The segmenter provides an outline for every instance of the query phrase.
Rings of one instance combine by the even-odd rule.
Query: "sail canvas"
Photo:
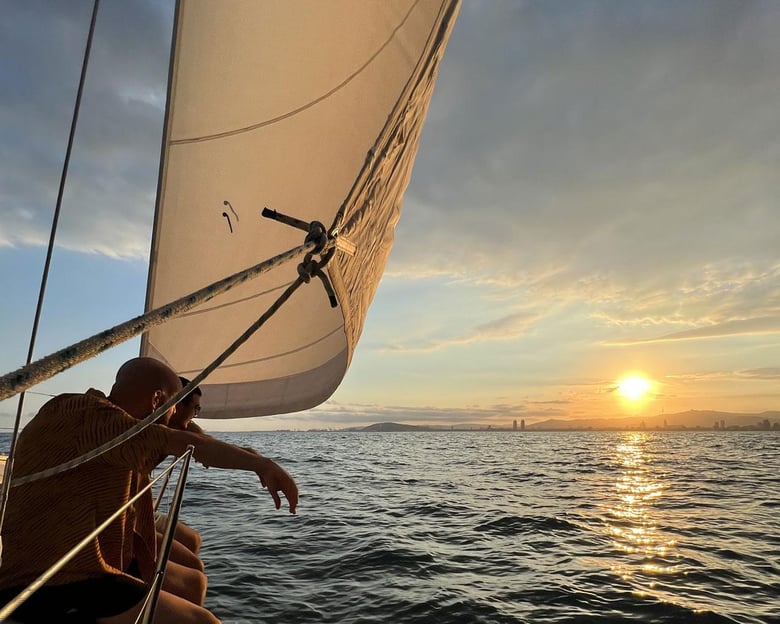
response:
[[[441,56],[458,9],[458,2],[435,0],[276,2],[183,0],[177,11],[170,91],[146,307],[152,309],[302,243],[305,233],[260,216],[266,207],[307,222],[316,220],[329,227],[340,218],[340,236],[354,245],[354,255],[336,252],[326,269],[340,305],[333,309],[318,279],[299,289],[277,314],[203,383],[204,416],[228,418],[286,413],[313,407],[331,396],[347,370],[390,249]],[[182,375],[193,378],[250,326],[297,276],[295,264],[285,264],[147,332],[142,342],[142,354],[161,358]]]

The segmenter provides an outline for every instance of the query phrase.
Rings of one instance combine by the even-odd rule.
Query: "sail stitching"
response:
[[[386,195],[377,199],[377,177],[383,178],[385,189],[390,185],[400,164],[395,162],[392,170],[388,170],[388,157],[393,150],[402,149],[401,158],[409,159],[407,147],[416,143],[419,138],[420,128],[417,124],[411,124],[413,137],[409,138],[405,133],[410,122],[410,100],[414,100],[417,107],[427,99],[422,95],[432,90],[435,79],[435,70],[442,57],[445,44],[459,6],[458,1],[445,1],[441,3],[436,24],[431,28],[426,46],[419,58],[416,66],[388,119],[386,124],[366,158],[363,168],[341,205],[335,219],[348,236],[359,227],[376,200],[384,202],[388,201]],[[363,302],[353,302],[354,284],[347,284],[344,272],[340,263],[331,272],[331,278],[345,305],[354,306],[363,305],[367,307],[372,294],[363,293]],[[345,259],[343,264],[367,262],[366,258],[376,256],[376,246],[362,248],[360,257]],[[361,327],[348,327],[347,338],[350,343],[356,343]],[[397,188],[402,182],[396,181],[395,195],[403,192]],[[398,213],[400,206],[395,207],[394,214]],[[399,203],[397,198],[390,201]]]
[[[416,0],[404,17],[393,30],[387,40],[356,70],[340,83],[324,94],[288,112],[273,118],[248,126],[213,134],[171,140],[170,145],[190,144],[225,138],[249,132],[269,126],[299,114],[304,111],[313,107],[337,93],[345,87],[368,68],[373,62],[390,44],[415,10],[421,0]]]
[[[288,282],[278,286],[274,286],[265,290],[236,300],[213,306],[208,307],[204,307],[182,314],[181,318],[189,317],[211,312],[243,303],[278,291],[289,286],[293,282]]]
[[[440,8],[439,17],[436,25],[431,29],[426,47],[418,60],[417,66],[399,97],[394,110],[391,114],[385,127],[378,137],[374,147],[368,154],[364,167],[344,201],[337,214],[337,219],[343,219],[347,206],[352,203],[370,179],[372,171],[394,146],[398,142],[393,140],[397,137],[399,123],[403,123],[406,116],[401,113],[408,113],[408,103],[403,111],[399,107],[400,102],[409,100],[412,94],[416,92],[422,83],[431,60],[439,61],[443,52],[443,44],[446,39],[446,33],[451,27],[451,20],[458,2],[443,2]],[[350,223],[342,224],[342,228],[349,229]],[[381,148],[381,157],[377,152],[377,148]]]
[[[315,340],[290,350],[265,357],[242,361],[230,364],[223,364],[222,369],[236,367],[268,361],[301,352],[324,341],[338,332],[343,330],[344,325],[342,324]],[[195,370],[182,371],[182,375],[192,374]]]

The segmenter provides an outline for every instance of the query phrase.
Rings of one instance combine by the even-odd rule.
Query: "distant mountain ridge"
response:
[[[603,418],[569,419],[551,419],[527,424],[525,429],[530,431],[583,430],[660,429],[717,428],[738,428],[759,426],[767,420],[771,425],[780,424],[780,411],[767,411],[759,413],[735,413],[712,410],[688,410],[690,411],[650,416],[638,416]],[[503,425],[490,425],[473,423],[453,425],[414,425],[391,422],[382,422],[363,427],[350,427],[348,431],[382,432],[403,431],[496,430],[512,429],[511,423]],[[521,427],[522,417],[517,417],[518,428]]]

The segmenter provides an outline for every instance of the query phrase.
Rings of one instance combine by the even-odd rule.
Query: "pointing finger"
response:
[[[295,514],[296,512],[298,501],[298,492],[296,487],[293,487],[292,489],[285,492],[285,495],[288,500],[289,504],[289,510],[291,514]]]

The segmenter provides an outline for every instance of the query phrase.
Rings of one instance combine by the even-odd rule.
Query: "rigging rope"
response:
[[[27,366],[32,361],[46,288],[65,187],[78,119],[94,35],[97,16],[100,0],[94,0],[92,14],[86,42],[82,66],[63,165],[44,266],[26,361]],[[24,391],[19,397],[9,452],[4,468],[2,488],[0,490],[0,565],[2,561],[2,529],[4,521],[8,495],[10,478],[13,472],[13,466],[19,429],[25,398]]]
[[[0,400],[8,398],[50,377],[94,356],[176,316],[232,288],[297,257],[315,250],[318,245],[315,241],[310,241],[209,285],[197,291],[88,338],[0,377]]]
[[[138,434],[157,420],[186,396],[254,334],[290,297],[305,281],[300,275],[259,318],[238,338],[199,374],[195,377],[180,391],[145,418],[116,438],[74,459],[44,470],[17,478],[10,483],[10,487],[15,487],[55,475],[77,467],[112,449]]]

